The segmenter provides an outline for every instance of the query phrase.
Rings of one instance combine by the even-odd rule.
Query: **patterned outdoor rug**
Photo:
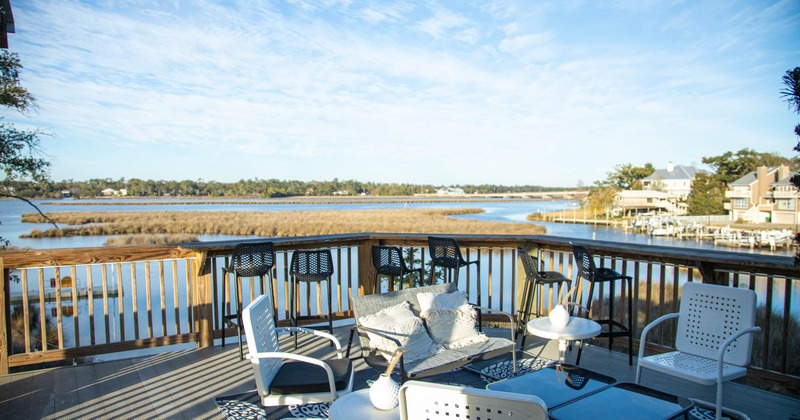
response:
[[[480,368],[479,373],[484,382],[489,383],[508,378],[513,376],[513,365],[512,360],[504,360]],[[539,357],[520,358],[519,355],[516,362],[517,368],[517,376],[521,375],[545,368],[555,363],[551,360]]]
[[[226,419],[233,420],[273,420],[287,418],[328,418],[328,410],[331,403],[296,405],[264,408],[261,404],[256,391],[252,391],[245,393],[222,397],[218,397],[213,400],[215,404]]]
[[[287,418],[327,418],[330,403],[312,404],[264,408],[261,404],[257,394],[255,390],[246,393],[214,398],[213,401],[223,415],[230,420],[251,419],[262,420],[275,420]],[[509,356],[479,363],[451,372],[422,379],[432,382],[461,386],[483,388],[485,384],[509,377],[513,375],[512,362]],[[518,352],[517,361],[517,375],[534,371],[548,366],[554,362],[548,359],[532,357],[526,353]],[[356,373],[354,384],[354,390],[369,386],[378,375],[377,371],[367,369]],[[395,372],[393,376],[395,380],[400,381]]]

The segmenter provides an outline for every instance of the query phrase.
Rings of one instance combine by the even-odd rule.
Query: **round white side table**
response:
[[[545,316],[527,322],[527,331],[532,334],[543,338],[559,340],[559,363],[563,363],[567,346],[567,342],[571,340],[580,340],[594,337],[600,334],[601,330],[601,326],[596,322],[588,319],[576,317],[571,317],[569,323],[565,326],[561,327],[553,326],[550,322],[549,317]]]
[[[329,410],[329,414],[330,420],[364,419],[387,420],[400,420],[399,406],[391,410],[378,410],[371,403],[369,395],[369,388],[348,393],[334,401]]]

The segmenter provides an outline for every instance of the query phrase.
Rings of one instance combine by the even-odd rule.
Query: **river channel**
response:
[[[483,213],[452,217],[515,223],[534,223],[526,220],[527,214],[577,208],[579,203],[572,201],[486,201],[474,202],[430,200],[400,200],[384,199],[354,203],[299,204],[296,200],[289,203],[237,200],[222,200],[212,203],[208,200],[168,199],[152,200],[117,199],[86,201],[36,201],[45,213],[64,212],[111,212],[134,211],[138,212],[183,211],[292,211],[418,208],[481,208]],[[21,214],[36,212],[30,205],[17,200],[0,200],[0,236],[10,240],[13,247],[40,249],[102,247],[107,236],[34,239],[25,239],[18,236],[34,229],[49,229],[52,225],[21,223]],[[535,222],[546,228],[549,235],[571,238],[682,247],[716,249],[728,251],[769,253],[768,249],[731,248],[716,246],[710,242],[699,242],[629,233],[622,229],[596,225],[551,223]],[[70,302],[64,302],[64,326],[72,325],[72,313],[86,314],[88,302],[83,297],[76,308],[69,308]],[[800,315],[800,308],[796,303],[800,297],[800,287],[792,284],[791,301],[792,313]],[[114,286],[119,275],[125,285],[130,284],[130,276],[125,272],[117,273],[112,265],[108,281]],[[181,277],[179,287],[173,291],[167,291],[167,301],[171,300],[172,293],[179,295],[183,302],[186,298],[185,278]],[[208,241],[247,238],[229,235],[199,235],[200,241]],[[111,342],[119,341],[117,319],[113,315],[109,319],[112,336],[108,338]],[[784,301],[781,287],[776,288],[773,309],[780,310]],[[133,303],[128,293],[122,303],[127,318],[133,311]],[[168,333],[174,333],[175,317],[167,311]],[[764,304],[765,286],[760,283],[756,285],[760,304]],[[95,328],[98,336],[104,333],[103,317],[98,317]],[[84,326],[80,332],[81,343],[89,342],[89,330]],[[11,297],[22,293],[19,283],[11,283]],[[145,288],[141,287],[137,294],[139,305],[147,299]],[[129,338],[133,333],[133,324],[129,319],[124,328]],[[96,360],[124,357],[124,354],[97,356]],[[45,310],[53,315],[57,312],[53,302],[47,304]],[[99,280],[101,276],[99,272],[94,275],[94,289],[100,290]],[[110,307],[116,308],[119,303],[113,296],[109,301]],[[188,314],[183,307],[179,317],[186,322]],[[85,280],[79,276],[76,283],[81,287],[86,287]],[[94,307],[102,307],[103,301],[94,298]],[[72,342],[75,334],[66,331],[67,340]],[[778,250],[778,255],[791,255],[789,250]],[[132,354],[141,355],[149,351],[138,350]],[[85,315],[81,315],[81,324],[85,326]],[[169,265],[165,276],[171,277]],[[145,277],[145,273],[137,273],[140,279]],[[153,311],[157,318],[160,311]],[[32,283],[31,287],[35,292],[36,286]]]
[[[532,222],[525,219],[528,214],[578,208],[578,202],[561,200],[545,201],[517,201],[495,200],[472,202],[457,201],[393,199],[376,199],[374,203],[362,201],[355,203],[345,203],[299,204],[295,201],[288,203],[239,200],[219,200],[212,203],[208,200],[193,200],[198,204],[190,204],[192,199],[116,199],[75,201],[67,200],[60,201],[50,200],[34,201],[43,212],[90,212],[107,211],[112,212],[207,211],[252,211],[256,212],[289,211],[310,211],[415,208],[482,208],[484,213],[454,216],[453,217],[479,220],[521,223],[536,223],[545,227],[548,235],[580,239],[593,239],[607,241],[708,249],[754,253],[770,253],[778,255],[791,255],[791,250],[779,249],[773,253],[765,248],[731,248],[724,246],[715,246],[711,241],[699,242],[668,237],[658,237],[628,232],[622,229],[599,225],[571,224],[544,222]],[[32,239],[18,237],[34,229],[49,229],[53,225],[21,223],[21,214],[36,212],[31,206],[19,200],[0,200],[0,236],[10,240],[12,246],[35,249],[101,247],[108,237],[102,236]],[[231,235],[198,235],[200,241],[210,241],[243,238]]]

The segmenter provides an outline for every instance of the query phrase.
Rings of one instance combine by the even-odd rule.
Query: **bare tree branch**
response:
[[[15,195],[14,194],[0,193],[0,197],[5,197],[17,199],[23,201],[27,203],[35,209],[36,209],[39,214],[46,220],[53,225],[56,229],[60,229],[60,228],[53,219],[48,216],[40,210],[38,206],[26,198]]]

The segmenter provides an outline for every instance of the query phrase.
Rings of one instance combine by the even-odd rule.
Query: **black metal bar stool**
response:
[[[590,286],[585,306],[587,319],[590,315],[594,290],[596,283],[613,282],[617,280],[623,280],[627,282],[627,295],[628,319],[626,325],[614,319],[614,306],[615,298],[613,291],[609,297],[609,317],[605,319],[592,319],[597,323],[608,327],[597,336],[609,338],[608,349],[612,349],[613,337],[628,337],[629,365],[632,365],[632,331],[633,309],[632,297],[633,293],[631,276],[624,275],[614,270],[607,268],[597,268],[592,255],[586,247],[570,243],[578,269],[578,280],[585,279],[589,282]],[[576,365],[579,365],[583,344],[582,340],[577,353]],[[600,287],[599,299],[603,299],[602,287]]]
[[[450,277],[451,281],[456,283],[457,288],[458,286],[459,272],[461,267],[467,267],[472,264],[475,264],[477,269],[476,284],[476,305],[481,307],[481,295],[480,264],[479,260],[468,261],[464,259],[459,246],[456,240],[452,238],[428,236],[429,251],[431,256],[430,273],[430,284],[435,284],[435,267],[442,267],[446,273],[451,270],[453,273]],[[478,310],[478,323],[479,329],[482,329],[482,311]],[[449,276],[445,275],[445,281]]]
[[[526,326],[532,314],[531,310],[533,302],[536,301],[536,317],[541,316],[540,299],[537,298],[537,293],[541,296],[541,290],[546,284],[551,287],[558,286],[560,293],[566,283],[566,291],[570,289],[572,281],[561,273],[557,271],[539,271],[539,259],[528,254],[522,247],[517,249],[519,259],[522,264],[526,277],[517,317],[517,324],[515,334],[515,340],[522,332],[522,339],[520,345],[520,350],[524,349],[526,334]]]
[[[403,257],[399,247],[391,246],[383,246],[373,245],[371,249],[373,262],[376,271],[374,285],[373,294],[380,293],[380,286],[379,275],[388,276],[392,285],[394,281],[394,277],[398,276],[401,277],[400,285],[400,289],[403,289],[403,285],[402,276],[417,272],[421,281],[425,272],[422,267],[413,269],[408,268]],[[390,285],[389,290],[393,290]]]
[[[332,256],[330,250],[325,250],[302,250],[294,251],[291,261],[290,272],[292,283],[290,286],[290,320],[292,326],[297,326],[298,322],[301,318],[310,319],[318,319],[322,316],[314,316],[300,317],[297,311],[295,294],[297,287],[300,282],[312,282],[319,283],[327,280],[328,332],[333,335],[332,314],[332,292],[331,279],[334,272]],[[297,334],[294,334],[294,341],[295,349],[297,346]]]
[[[257,243],[241,243],[234,248],[230,263],[227,267],[223,268],[223,278],[220,326],[222,330],[222,347],[225,347],[226,325],[235,325],[237,329],[240,359],[243,359],[242,326],[242,320],[241,316],[242,310],[241,281],[242,277],[259,277],[266,276],[270,296],[274,296],[271,289],[272,283],[272,276],[271,271],[275,261],[274,252],[274,246],[272,242],[261,242]],[[236,313],[225,313],[228,308],[226,304],[226,289],[225,284],[229,273],[234,274],[234,284]]]

